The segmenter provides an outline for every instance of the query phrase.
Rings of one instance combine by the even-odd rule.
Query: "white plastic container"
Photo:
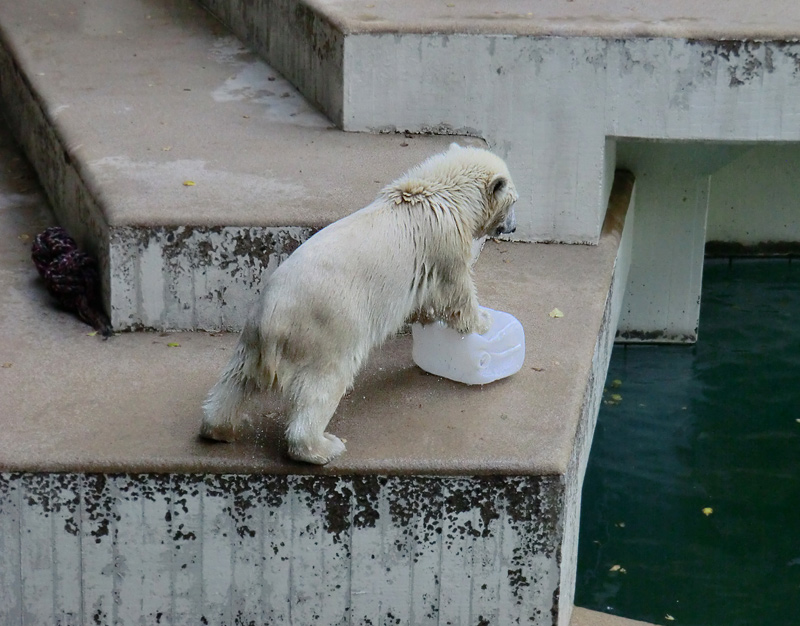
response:
[[[473,334],[463,335],[439,322],[423,326],[419,324],[412,324],[412,335],[413,339],[412,358],[419,367],[432,374],[470,385],[485,384],[513,375],[521,369],[525,355],[525,343],[523,327],[517,319],[508,313],[480,307],[491,315],[493,321],[489,330],[483,335]]]

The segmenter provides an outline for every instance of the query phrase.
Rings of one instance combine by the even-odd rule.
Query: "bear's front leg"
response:
[[[454,291],[451,301],[453,302],[445,318],[445,322],[452,328],[463,334],[475,333],[480,335],[484,334],[490,329],[492,322],[491,315],[486,311],[481,309],[478,302],[476,290],[469,274],[454,283]]]

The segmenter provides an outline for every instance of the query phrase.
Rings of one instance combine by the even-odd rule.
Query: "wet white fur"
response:
[[[425,323],[439,318],[462,333],[487,331],[488,323],[480,311],[471,272],[474,242],[486,236],[514,230],[513,207],[517,194],[504,161],[487,151],[453,144],[448,151],[432,157],[383,189],[372,204],[324,228],[299,247],[267,280],[262,295],[246,323],[234,353],[204,404],[203,437],[229,441],[234,439],[250,396],[273,389],[283,396],[287,418],[288,453],[293,459],[325,464],[346,450],[340,438],[324,431],[339,402],[373,348],[400,329],[411,318]]]

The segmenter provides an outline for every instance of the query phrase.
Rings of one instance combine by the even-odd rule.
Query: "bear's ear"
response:
[[[508,183],[507,178],[501,174],[495,174],[492,178],[489,183],[489,192],[491,196],[497,198],[505,189]]]

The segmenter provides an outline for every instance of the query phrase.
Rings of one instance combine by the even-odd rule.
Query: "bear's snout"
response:
[[[516,224],[515,213],[513,209],[507,214],[505,219],[497,229],[495,235],[508,234],[515,232],[516,228]]]

